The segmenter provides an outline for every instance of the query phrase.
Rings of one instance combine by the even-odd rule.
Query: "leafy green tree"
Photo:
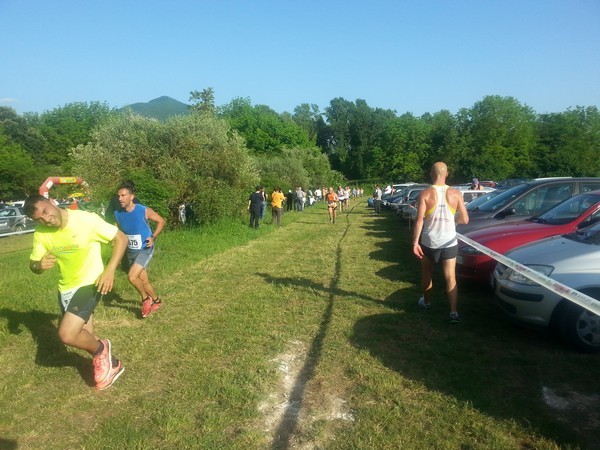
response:
[[[351,124],[354,117],[355,104],[340,97],[331,100],[329,105],[325,110],[325,114],[330,131],[330,135],[327,141],[328,151],[333,168],[342,171],[349,165],[349,160],[351,156]]]
[[[10,141],[8,137],[0,129],[0,199],[22,199],[31,193],[36,192],[40,182],[35,178],[38,171],[32,158],[19,144]]]
[[[519,103],[516,99],[511,97],[489,96],[478,102],[467,112],[460,115],[460,129],[466,135],[469,151],[459,163],[462,167],[464,172],[482,179],[499,179],[520,176],[528,176],[533,170],[533,161],[532,152],[535,147],[536,140],[535,127],[535,115],[532,109]]]
[[[92,195],[97,199],[106,201],[113,195],[118,184],[124,179],[130,179],[139,184],[144,201],[158,211],[169,211],[172,223],[176,223],[176,206],[183,202],[191,206],[197,223],[208,223],[231,217],[237,217],[244,207],[249,187],[258,184],[258,173],[253,160],[245,146],[242,138],[230,129],[226,121],[204,114],[193,114],[173,118],[164,123],[134,115],[121,115],[112,117],[93,132],[91,142],[77,147],[72,153],[76,169],[91,186]]]
[[[199,113],[204,113],[213,115],[216,113],[216,109],[214,99],[214,91],[212,87],[210,87],[200,91],[195,90],[190,92],[190,96],[189,100],[193,103],[187,107],[193,111]]]
[[[9,140],[17,144],[31,156],[37,163],[42,164],[46,162],[44,155],[47,147],[47,141],[35,126],[31,124],[28,116],[22,117],[18,115],[14,109],[7,107],[0,107],[0,128]]]
[[[385,156],[385,165],[387,169],[387,177],[400,181],[421,181],[426,180],[429,169],[429,156],[430,144],[429,127],[427,123],[409,113],[405,113],[401,116],[389,121],[382,134],[381,143],[381,148]]]
[[[69,151],[78,145],[87,143],[90,139],[92,130],[108,118],[112,112],[106,103],[96,102],[73,102],[43,113],[36,120],[32,115],[28,118],[45,139],[47,143],[43,158],[46,163],[62,166],[66,173],[71,172],[71,164],[69,160]]]
[[[429,139],[431,147],[429,157],[425,164],[427,168],[437,161],[444,161],[448,166],[450,170],[450,179],[459,182],[468,178],[471,173],[464,173],[461,166],[461,161],[464,159],[468,149],[464,137],[459,130],[457,117],[453,115],[447,110],[442,110],[432,115],[426,114],[421,117],[429,126]]]
[[[249,99],[236,98],[227,105],[221,108],[221,114],[239,134],[245,138],[248,148],[256,154],[280,154],[284,148],[299,147],[313,147],[307,132],[297,125],[289,115],[281,115],[264,105],[252,106]]]
[[[600,161],[598,157],[600,153],[600,114],[597,107],[577,107],[561,113],[544,114],[539,116],[537,123],[538,142],[535,153],[536,161],[539,172],[542,176],[600,176]]]
[[[256,159],[261,175],[261,183],[270,189],[279,186],[285,189],[292,189],[298,186],[309,188],[319,186],[329,185],[334,181],[339,182],[340,178],[339,174],[331,170],[328,158],[320,152],[319,148],[297,148],[286,149],[279,155],[257,155]]]
[[[339,97],[330,102],[330,106],[325,110],[331,133],[331,139],[329,143],[331,147],[332,165],[342,170],[349,178],[356,179],[374,175],[376,167],[381,167],[381,154],[374,153],[375,148],[382,148],[382,142],[383,134],[389,122],[395,118],[395,113],[390,110],[369,107],[365,100],[357,99],[354,104]]]
[[[297,125],[298,125],[308,133],[308,137],[311,142],[316,143],[319,130],[319,126],[323,121],[318,105],[314,104],[303,103],[295,107],[292,118]]]

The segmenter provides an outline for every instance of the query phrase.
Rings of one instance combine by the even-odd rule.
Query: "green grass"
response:
[[[166,306],[142,321],[138,297],[121,272],[113,292],[104,298],[94,315],[97,335],[111,338],[114,354],[122,360],[127,370],[108,391],[96,392],[93,388],[90,356],[64,347],[57,339],[56,272],[37,276],[27,270],[32,235],[0,238],[0,349],[0,448],[188,448],[225,449],[302,448],[360,449],[594,448],[599,415],[598,356],[575,354],[548,336],[512,326],[498,311],[488,290],[461,285],[458,304],[465,321],[456,327],[447,323],[448,310],[438,273],[433,309],[425,313],[416,309],[420,268],[411,252],[409,228],[391,215],[374,217],[361,200],[331,226],[322,204],[300,213],[285,213],[281,229],[266,225],[254,231],[244,223],[224,223],[205,229],[163,233],[149,273]],[[594,400],[582,410],[550,408],[542,398],[546,387],[564,398],[574,395]]]

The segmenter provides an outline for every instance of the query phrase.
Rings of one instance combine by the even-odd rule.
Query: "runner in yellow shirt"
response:
[[[283,212],[283,201],[285,201],[285,195],[281,191],[281,187],[276,187],[274,191],[271,196],[272,218],[271,225],[277,220],[277,225],[281,227],[281,219]]]
[[[62,315],[58,329],[58,336],[64,344],[86,351],[94,356],[94,378],[97,390],[102,390],[111,386],[124,370],[122,363],[111,355],[111,342],[107,339],[99,340],[93,333],[93,312],[101,297],[112,290],[115,272],[127,248],[127,237],[113,225],[109,224],[95,214],[79,210],[68,210],[59,208],[42,195],[31,195],[26,201],[24,206],[25,214],[38,223],[33,239],[33,248],[30,258],[30,268],[35,274],[40,274],[58,265],[60,276],[58,288],[58,297]],[[113,248],[110,260],[105,269],[101,257],[101,244],[112,242]]]

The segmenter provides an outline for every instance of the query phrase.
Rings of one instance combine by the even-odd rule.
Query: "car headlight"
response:
[[[466,255],[479,255],[483,254],[482,252],[475,248],[471,246],[466,246],[459,249],[459,253]]]
[[[537,285],[539,284],[533,281],[521,274],[513,270],[511,270],[507,278],[508,280],[518,284],[529,285]],[[529,268],[546,276],[550,276],[555,267],[550,266],[542,265],[527,265]]]

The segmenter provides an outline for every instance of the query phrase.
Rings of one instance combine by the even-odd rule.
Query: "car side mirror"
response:
[[[513,207],[509,208],[508,208],[500,214],[499,215],[498,217],[501,218],[507,217],[507,216],[516,214],[516,209]]]

